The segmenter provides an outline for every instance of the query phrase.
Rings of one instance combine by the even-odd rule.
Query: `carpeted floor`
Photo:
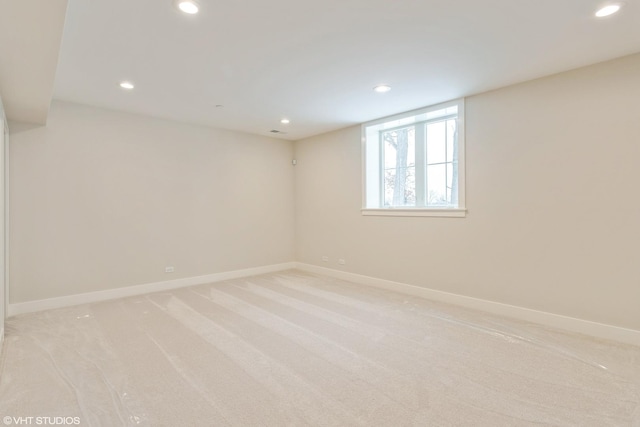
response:
[[[413,297],[296,271],[290,271],[9,318],[0,368],[0,422],[6,417],[48,417],[80,421],[80,425],[103,426],[135,425],[156,426],[516,426],[539,425],[570,426],[640,426],[640,348],[591,339]]]

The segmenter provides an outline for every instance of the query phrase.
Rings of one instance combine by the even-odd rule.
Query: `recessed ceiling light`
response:
[[[178,8],[183,12],[189,14],[197,14],[199,10],[199,6],[195,0],[178,0],[177,3]]]
[[[127,90],[131,90],[134,89],[134,84],[128,81],[123,81],[119,84],[120,86],[120,87]]]
[[[621,3],[617,3],[613,4],[610,4],[599,9],[595,14],[596,17],[604,17],[609,16],[616,13],[617,12],[621,9],[622,5]]]
[[[383,93],[387,92],[391,90],[391,87],[387,85],[379,85],[375,87],[374,86],[374,91],[378,92],[379,93]]]
[[[290,122],[290,120],[285,118],[283,118],[280,122],[283,124],[289,124]]]

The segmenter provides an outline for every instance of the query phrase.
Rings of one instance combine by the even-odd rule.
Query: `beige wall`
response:
[[[292,143],[269,138],[211,129],[55,101],[46,127],[15,131],[12,126],[10,161],[11,204],[10,261],[11,302],[15,303],[292,261],[294,257]],[[175,266],[175,273],[165,274],[165,266]]]
[[[296,255],[297,261],[469,296],[633,329],[640,330],[640,167],[640,54],[467,98],[466,108],[467,218],[410,218],[361,216],[361,162],[359,126],[304,140],[296,143]],[[337,265],[337,258],[346,258],[346,266]],[[330,263],[321,262],[322,255],[330,256]]]
[[[6,210],[5,195],[5,173],[6,175],[5,161],[6,145],[9,142],[5,139],[6,129],[5,115],[2,100],[0,98],[0,351],[4,338],[4,323],[6,312],[5,308],[7,304],[6,297],[7,293],[5,280],[6,274],[5,262],[6,258],[6,245],[5,214]]]

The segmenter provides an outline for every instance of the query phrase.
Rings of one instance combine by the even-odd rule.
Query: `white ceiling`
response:
[[[384,116],[610,59],[640,51],[640,0],[628,0],[619,14],[600,20],[593,16],[601,0],[324,0],[320,1],[286,0],[200,0],[201,14],[191,16],[180,13],[173,5],[173,0],[69,0],[55,87],[55,98],[193,123],[266,135],[273,129],[285,130],[287,139],[298,139]],[[380,83],[392,85],[391,93],[375,94],[371,88]],[[136,84],[135,90],[127,92],[118,87],[118,81],[128,79]],[[278,123],[283,116],[291,119],[289,126]]]

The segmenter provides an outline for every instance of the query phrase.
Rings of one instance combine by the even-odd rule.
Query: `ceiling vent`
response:
[[[279,134],[285,134],[287,133],[279,130],[273,129],[269,131],[270,133]]]

